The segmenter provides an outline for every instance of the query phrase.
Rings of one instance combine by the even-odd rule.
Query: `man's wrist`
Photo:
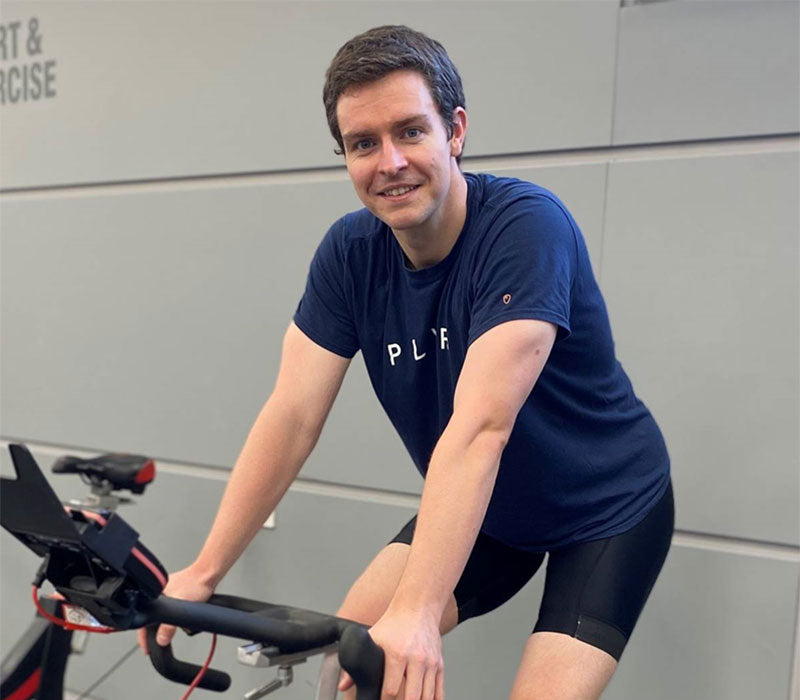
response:
[[[193,576],[198,582],[212,590],[214,590],[224,576],[224,572],[220,571],[219,567],[209,562],[198,559],[188,567],[191,571]]]
[[[415,614],[421,617],[430,618],[438,625],[446,605],[446,597],[443,603],[436,597],[427,596],[417,591],[405,590],[399,586],[389,606],[388,611],[393,612],[397,612],[401,611]]]

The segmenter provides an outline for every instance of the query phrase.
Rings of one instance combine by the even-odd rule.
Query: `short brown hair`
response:
[[[371,29],[351,39],[339,49],[326,72],[323,99],[330,131],[338,145],[337,154],[344,154],[344,146],[336,112],[339,97],[351,87],[376,81],[396,70],[412,70],[421,74],[425,80],[450,138],[453,133],[453,112],[458,107],[466,108],[465,99],[460,75],[441,44],[422,33],[401,25],[387,25]]]

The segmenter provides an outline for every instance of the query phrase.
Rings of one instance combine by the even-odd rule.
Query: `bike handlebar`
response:
[[[176,659],[170,645],[162,647],[155,642],[155,632],[159,624],[170,624],[198,631],[210,632],[261,643],[278,648],[281,655],[322,649],[338,642],[338,653],[341,666],[350,674],[356,684],[358,700],[379,700],[383,676],[384,652],[374,643],[363,625],[332,616],[287,606],[279,606],[234,596],[214,595],[206,604],[172,598],[162,595],[147,606],[135,626],[147,625],[148,648],[153,665],[162,676],[180,683],[189,684],[200,670],[200,666]],[[215,669],[208,669],[198,685],[208,690],[225,691],[230,685],[230,675]]]
[[[156,641],[156,633],[159,625],[155,624],[146,628],[147,643],[150,659],[153,666],[160,675],[169,680],[189,686],[202,668],[195,664],[177,659],[173,654],[171,644],[161,647]],[[230,687],[231,679],[228,673],[212,668],[208,668],[196,686],[200,688],[224,693]]]

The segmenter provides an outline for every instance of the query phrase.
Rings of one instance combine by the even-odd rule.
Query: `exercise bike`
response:
[[[122,489],[141,494],[156,474],[152,460],[132,455],[105,455],[89,460],[66,456],[53,465],[56,473],[79,473],[92,485],[92,493],[85,501],[62,504],[51,488],[29,450],[22,444],[9,445],[17,479],[0,478],[0,518],[3,527],[44,560],[33,581],[33,597],[40,614],[0,667],[0,700],[62,700],[64,671],[77,633],[103,633],[147,627],[149,657],[156,671],[169,680],[189,686],[185,699],[195,686],[224,693],[232,683],[228,673],[174,658],[171,645],[163,648],[154,642],[157,627],[164,622],[196,632],[210,632],[248,641],[238,649],[238,660],[246,665],[278,667],[278,678],[244,695],[247,700],[256,700],[290,684],[293,666],[316,654],[327,654],[316,692],[316,700],[335,700],[339,667],[344,668],[355,681],[358,700],[379,700],[383,676],[383,651],[374,643],[363,625],[322,613],[228,595],[213,595],[206,604],[180,600],[161,595],[167,581],[167,571],[114,509],[126,499],[113,493]],[[39,601],[38,590],[46,579],[54,586],[58,596]]]

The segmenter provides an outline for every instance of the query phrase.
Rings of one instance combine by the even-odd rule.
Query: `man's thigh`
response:
[[[411,547],[405,543],[392,542],[380,551],[353,585],[337,613],[338,616],[372,626],[378,621],[388,607],[396,590],[405,567]],[[458,621],[458,614],[455,599],[451,593],[440,624],[442,635],[454,628]]]

